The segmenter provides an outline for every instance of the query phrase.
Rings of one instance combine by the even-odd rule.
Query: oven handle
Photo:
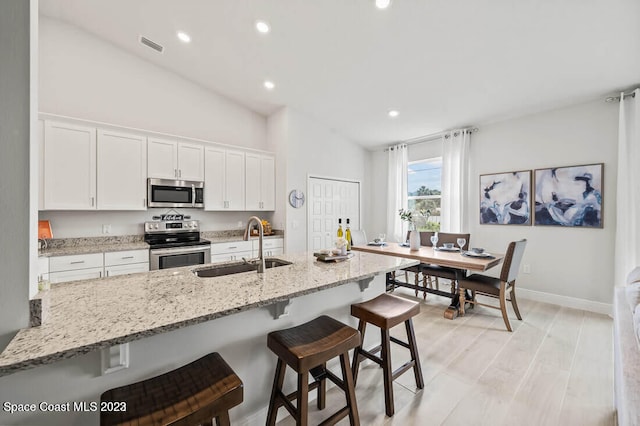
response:
[[[182,248],[153,249],[149,250],[151,255],[163,255],[172,254],[189,253],[193,253],[205,251],[210,251],[210,245],[206,246],[193,246]]]

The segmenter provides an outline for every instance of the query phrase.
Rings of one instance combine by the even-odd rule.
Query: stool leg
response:
[[[274,380],[270,400],[268,411],[267,420],[266,424],[270,426],[274,426],[276,422],[277,412],[279,406],[278,401],[278,392],[281,392],[284,381],[286,365],[282,359],[278,358]]]
[[[354,349],[353,358],[352,370],[354,385],[355,388],[357,381],[359,367],[361,360],[361,356],[360,352],[364,344],[364,338],[366,326],[366,321],[360,319],[358,329],[360,333],[361,338],[360,345]]]
[[[385,399],[385,407],[387,416],[394,416],[394,403],[393,392],[392,369],[390,355],[390,335],[388,329],[381,329],[381,355],[383,371]]]
[[[297,410],[298,418],[296,424],[299,426],[307,426],[308,422],[308,390],[309,386],[308,379],[308,372],[298,373],[298,382],[297,405]]]
[[[349,367],[348,351],[340,355],[340,361],[342,370],[343,380],[346,388],[345,393],[347,405],[349,408],[349,417],[351,426],[359,426],[360,423],[355,394],[355,384],[352,375],[352,371]]]
[[[321,379],[318,387],[317,398],[317,408],[322,411],[325,407],[326,395],[326,379],[324,378],[322,379]],[[326,370],[326,363],[323,363],[322,366],[323,370]]]
[[[230,421],[228,412],[225,412],[220,414],[220,415],[216,417],[216,425],[219,426],[230,426]],[[202,426],[206,426],[208,425],[204,425]]]
[[[420,389],[424,388],[424,382],[421,369],[414,330],[411,317],[409,320],[405,321],[405,324],[410,352],[412,360],[415,362],[414,369],[414,374],[416,382],[417,387]]]

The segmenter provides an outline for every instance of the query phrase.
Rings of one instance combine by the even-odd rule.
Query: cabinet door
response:
[[[132,264],[112,266],[105,266],[105,276],[108,277],[143,272],[149,272],[149,263],[138,263],[136,264]]]
[[[177,141],[148,137],[148,177],[155,178],[176,179],[178,176],[178,160]]]
[[[91,127],[46,121],[44,137],[44,210],[92,210],[96,208],[96,129]]]
[[[104,252],[104,265],[107,266],[126,265],[130,264],[147,263],[149,262],[149,250],[143,249],[138,250],[133,250],[113,252]]]
[[[204,147],[201,145],[183,142],[178,143],[178,178],[183,180],[204,181]]]
[[[260,210],[261,202],[261,169],[260,171],[261,163],[261,158],[258,154],[247,153],[245,157],[246,173],[246,179],[245,206],[246,210],[253,211]]]
[[[146,210],[146,186],[147,144],[146,137],[124,133],[99,129],[97,139],[97,151],[98,155],[97,172],[97,205],[99,210]]]
[[[225,187],[226,209],[240,211],[245,210],[245,154],[243,151],[227,150],[225,156]]]
[[[204,189],[205,193],[205,210],[223,210],[226,208],[225,189],[225,150],[221,148],[208,147],[205,151],[205,185]]]
[[[262,157],[261,160],[261,210],[268,210],[272,211],[275,210],[275,161],[274,157]]]
[[[78,280],[93,279],[101,278],[103,274],[103,268],[102,267],[98,268],[93,268],[76,270],[56,272],[49,272],[49,281],[52,283],[58,283]]]

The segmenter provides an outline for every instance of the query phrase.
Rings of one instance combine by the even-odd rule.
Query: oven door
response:
[[[204,202],[203,198],[204,192],[204,183],[195,181],[177,181],[171,180],[150,178],[148,181],[148,207],[161,207],[176,208],[180,207],[187,208],[204,208]]]
[[[149,266],[150,270],[155,270],[194,265],[205,264],[210,263],[211,257],[211,249],[209,244],[205,246],[193,246],[180,248],[150,249],[150,262]]]

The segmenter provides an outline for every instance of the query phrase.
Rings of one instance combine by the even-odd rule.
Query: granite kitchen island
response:
[[[103,279],[59,284],[41,295],[44,305],[49,305],[49,317],[42,326],[21,330],[0,355],[0,397],[0,401],[12,401],[17,403],[95,401],[104,390],[159,374],[191,361],[206,353],[216,351],[221,353],[245,383],[245,402],[237,409],[236,417],[244,418],[259,417],[268,400],[268,391],[274,366],[272,356],[266,348],[266,334],[271,331],[296,325],[321,314],[327,314],[355,325],[349,314],[349,304],[371,298],[384,291],[384,276],[386,272],[414,265],[417,261],[365,253],[355,253],[353,258],[341,263],[319,263],[310,253],[278,256],[293,264],[270,269],[263,274],[249,272],[212,278],[199,278],[192,271],[204,266],[178,268]],[[97,413],[36,413],[10,414],[0,411],[0,424],[97,424]],[[111,347],[130,342],[130,366],[103,376],[100,357]]]

